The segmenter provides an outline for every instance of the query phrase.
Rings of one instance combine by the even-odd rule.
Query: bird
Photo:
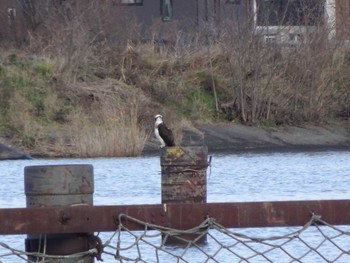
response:
[[[174,137],[171,129],[170,129],[164,124],[163,120],[163,116],[159,114],[158,113],[155,117],[155,123],[154,130],[155,136],[159,141],[161,145],[160,144],[160,148],[163,148],[167,146],[172,147],[170,146],[175,146],[174,139]]]

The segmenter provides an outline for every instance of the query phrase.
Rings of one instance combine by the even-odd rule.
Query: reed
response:
[[[136,101],[130,103],[128,107],[109,102],[102,104],[98,103],[99,110],[86,113],[81,111],[77,113],[72,121],[73,126],[70,130],[71,138],[73,147],[70,150],[72,154],[82,157],[109,157],[132,156],[136,156],[140,155],[149,136],[146,130],[139,125],[138,117],[140,112]]]

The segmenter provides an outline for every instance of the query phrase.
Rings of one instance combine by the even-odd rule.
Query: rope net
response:
[[[209,218],[193,229],[185,230],[178,230],[147,223],[131,217],[121,214],[118,219],[118,227],[115,232],[101,234],[100,237],[104,239],[103,251],[94,248],[88,251],[72,255],[60,256],[47,255],[43,253],[30,253],[30,256],[36,256],[39,260],[33,262],[62,262],[59,259],[72,258],[80,259],[86,257],[94,257],[105,262],[185,262],[191,263],[196,262],[220,263],[225,262],[350,262],[350,237],[349,226],[333,226],[322,220],[320,216],[312,215],[309,221],[302,227],[289,227],[228,229],[217,223],[214,218]],[[0,262],[32,262],[27,259],[29,253],[11,247],[4,243],[0,243]],[[130,231],[122,222],[126,220],[132,221],[142,227],[144,231]],[[8,259],[15,257],[14,261]]]

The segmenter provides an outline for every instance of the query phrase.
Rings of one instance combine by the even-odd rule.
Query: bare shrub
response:
[[[136,21],[132,16],[113,1],[103,0],[81,1],[83,0],[71,1],[39,1],[36,2],[36,13],[35,17],[38,25],[29,31],[29,44],[27,48],[30,52],[41,53],[48,55],[57,60],[59,67],[60,73],[68,82],[76,82],[79,77],[78,70],[92,64],[103,66],[106,50],[115,49],[125,49],[127,43],[138,31],[138,25]]]
[[[237,26],[233,25],[224,27],[231,29],[221,32],[219,42],[222,48],[222,52],[227,57],[229,71],[231,72],[231,82],[232,92],[224,103],[231,103],[230,109],[235,112],[234,116],[244,123],[252,123],[257,124],[269,120],[276,124],[295,124],[307,121],[320,123],[332,117],[330,113],[334,110],[332,106],[336,90],[333,85],[339,85],[339,76],[344,67],[335,64],[334,58],[340,47],[333,42],[328,40],[329,29],[321,23],[315,23],[309,26],[312,21],[319,21],[314,16],[318,14],[315,9],[303,9],[307,23],[300,18],[299,24],[291,26],[291,20],[286,24],[274,24],[273,31],[276,36],[276,42],[268,43],[262,42],[264,34],[269,34],[267,24],[260,28],[261,32],[250,31],[250,23]],[[297,43],[279,42],[282,38],[286,39],[290,35],[294,36],[296,31],[303,33]],[[281,21],[286,18],[282,16]]]

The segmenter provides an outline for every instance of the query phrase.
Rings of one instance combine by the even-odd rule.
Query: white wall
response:
[[[335,7],[335,1],[337,0],[326,0],[325,7],[325,23],[327,26],[327,27],[329,34],[329,38],[331,39],[336,37],[336,26]]]

